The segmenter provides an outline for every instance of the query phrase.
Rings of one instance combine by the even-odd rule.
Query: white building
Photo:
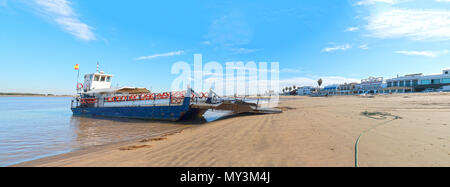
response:
[[[446,69],[442,71],[442,74],[432,75],[423,75],[422,73],[406,75],[404,76],[386,80],[387,86],[384,93],[403,93],[411,91],[419,92],[428,91],[449,91],[450,79],[450,69]]]
[[[361,84],[358,84],[356,87],[357,92],[360,93],[378,93],[383,87],[383,81],[384,81],[383,77],[368,77],[370,78],[361,80]]]
[[[339,85],[337,84],[333,84],[331,85],[325,86],[323,90],[324,93],[328,95],[338,95],[339,87]]]
[[[314,87],[310,86],[303,86],[305,87],[301,87],[297,89],[297,94],[301,96],[311,95],[311,94],[314,89]]]

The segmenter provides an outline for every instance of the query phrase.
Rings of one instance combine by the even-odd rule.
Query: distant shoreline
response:
[[[75,97],[71,95],[60,95],[44,94],[39,94],[23,93],[0,93],[0,97]]]

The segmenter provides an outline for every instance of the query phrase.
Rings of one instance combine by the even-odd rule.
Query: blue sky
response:
[[[95,72],[96,62],[100,61],[101,69],[116,76],[113,84],[152,88],[156,91],[168,90],[175,75],[170,75],[171,65],[178,61],[193,63],[193,54],[203,54],[203,62],[216,61],[224,64],[229,61],[279,62],[281,85],[311,85],[319,78],[324,78],[326,84],[356,81],[369,76],[383,76],[387,78],[405,74],[421,72],[426,74],[439,73],[443,68],[450,67],[450,0],[318,0],[252,1],[248,0],[222,1],[209,0],[171,1],[149,1],[145,0],[121,1],[99,0],[0,0],[0,52],[1,74],[0,92],[28,92],[69,94],[74,92],[76,74],[72,67],[78,63],[83,73]]]

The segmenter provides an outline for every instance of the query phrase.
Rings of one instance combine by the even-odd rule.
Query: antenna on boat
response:
[[[186,97],[191,97],[192,93],[192,89],[191,89],[189,84],[188,83],[187,88]]]
[[[97,60],[97,71],[95,72],[99,73],[99,62]]]

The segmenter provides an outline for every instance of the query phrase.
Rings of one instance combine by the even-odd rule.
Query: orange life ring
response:
[[[77,89],[80,90],[83,88],[83,84],[82,83],[78,83],[77,85]]]
[[[156,95],[156,99],[162,99],[162,94],[160,93]]]
[[[184,98],[185,97],[185,93],[183,92],[176,92],[172,94],[172,97],[179,98]]]
[[[169,99],[170,98],[170,94],[166,92],[164,93],[163,94],[163,99]]]

